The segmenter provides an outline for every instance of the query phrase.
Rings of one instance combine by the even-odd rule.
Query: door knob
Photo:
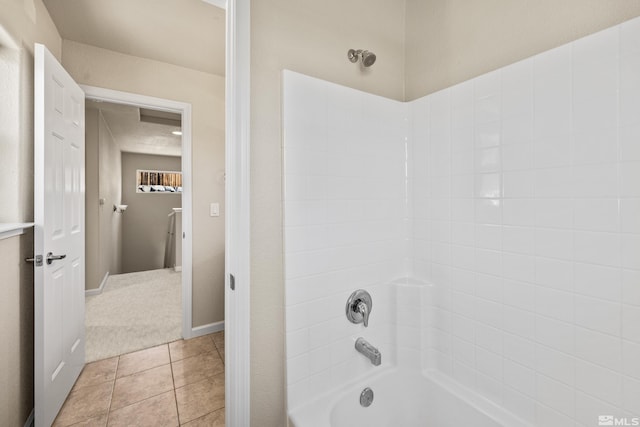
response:
[[[55,260],[60,260],[66,258],[66,254],[60,255],[53,255],[52,251],[51,253],[50,251],[47,255],[46,259],[47,265],[51,265]]]

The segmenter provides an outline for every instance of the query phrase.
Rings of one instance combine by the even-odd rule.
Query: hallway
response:
[[[109,276],[102,293],[86,297],[85,323],[86,327],[86,362],[92,362],[178,340],[181,336],[181,273],[168,269],[161,269]]]

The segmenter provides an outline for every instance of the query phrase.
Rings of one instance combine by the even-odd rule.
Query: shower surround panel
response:
[[[424,360],[524,419],[540,426],[597,425],[598,415],[640,416],[640,20],[636,19],[425,97],[411,103],[414,223],[414,276],[435,284],[431,320],[432,347]]]
[[[353,342],[360,334],[382,350],[384,364],[415,365],[417,347],[422,370],[436,369],[527,421],[537,426],[597,425],[598,415],[640,418],[640,19],[633,20],[409,103],[403,104],[289,72],[284,75],[285,228],[287,367],[289,411],[327,391],[338,389],[357,377],[371,372],[372,366],[353,349]],[[348,324],[343,307],[350,292],[358,288],[369,289],[373,297],[372,327]],[[386,286],[395,278],[407,276],[431,283],[419,292],[412,286]],[[421,310],[419,329],[407,318],[406,301],[412,311]],[[418,341],[412,351],[401,350],[409,336]]]
[[[395,324],[391,302],[395,300],[395,294],[388,284],[392,279],[402,276],[408,265],[411,247],[407,239],[408,214],[406,182],[407,105],[288,71],[283,73],[284,161],[284,196],[286,303],[286,337],[288,404],[289,410],[369,371],[372,363],[354,350],[355,339],[361,335],[382,352],[382,366],[395,364]],[[371,294],[373,301],[369,327],[350,323],[345,317],[345,305],[350,294],[361,287]]]

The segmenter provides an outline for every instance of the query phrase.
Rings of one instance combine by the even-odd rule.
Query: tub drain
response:
[[[374,395],[373,390],[368,387],[361,392],[360,398],[360,402],[361,406],[365,407],[369,407],[372,403],[374,398]]]

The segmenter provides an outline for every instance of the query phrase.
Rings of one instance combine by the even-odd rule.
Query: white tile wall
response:
[[[640,18],[406,104],[392,101],[290,72],[284,72],[285,236],[287,371],[289,410],[368,371],[372,366],[352,349],[355,337],[363,335],[382,350],[384,364],[438,369],[537,426],[596,425],[597,415],[640,416]],[[369,329],[346,322],[343,306],[350,292],[363,287],[373,294],[374,308]],[[410,281],[390,283],[403,275],[431,282],[433,287]]]
[[[418,298],[417,320],[405,316],[397,320],[406,327],[396,338],[395,292],[390,285],[392,280],[406,275],[411,246],[406,243],[411,223],[407,202],[406,148],[408,134],[407,105],[291,72],[285,71],[283,76],[284,158],[284,222],[285,250],[288,408],[293,409],[306,401],[374,369],[367,359],[354,350],[356,337],[362,336],[382,351],[383,365],[396,364],[396,340],[404,350],[400,354],[404,362],[420,365],[420,346],[411,342],[421,324]],[[344,312],[348,296],[358,288],[367,289],[374,299],[369,328],[349,323]]]
[[[636,19],[413,102],[412,124],[414,224],[414,276],[434,282],[434,306],[454,317],[452,330],[425,322],[422,327],[433,328],[431,354],[423,354],[423,366],[435,366],[538,426],[595,425],[598,414],[640,416],[638,380],[640,369],[640,101],[640,20]]]

